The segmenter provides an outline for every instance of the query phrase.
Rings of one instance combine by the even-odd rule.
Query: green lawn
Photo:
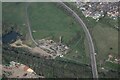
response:
[[[88,63],[89,61],[89,56],[86,56],[86,54],[90,54],[85,52],[85,43],[84,45],[85,36],[84,32],[81,26],[70,16],[63,10],[60,8],[54,3],[31,3],[28,10],[31,24],[32,30],[36,31],[37,32],[33,32],[33,35],[36,40],[43,39],[43,38],[52,37],[53,40],[58,41],[60,36],[64,37],[63,38],[62,41],[70,47],[71,51],[66,55],[65,54],[65,58],[68,58],[85,63]],[[74,52],[79,51],[76,53]]]
[[[13,25],[17,24],[15,25],[17,26],[13,26],[16,27],[15,30],[16,28],[22,33],[20,34],[25,34],[27,29],[25,25],[22,24],[26,24],[25,19],[25,4],[23,3],[14,3],[10,2],[12,3],[2,3],[2,19],[3,23],[8,24],[5,26],[3,26],[3,31],[7,29]]]
[[[97,49],[99,53],[97,54],[102,56],[99,56],[99,60],[100,59],[108,55],[108,53],[110,53],[117,56],[118,52],[118,31],[113,29],[114,28],[105,27],[105,25],[99,24],[93,29],[93,35],[98,49]],[[111,51],[110,48],[113,48]]]
[[[34,32],[33,34],[36,40],[37,39],[41,39],[51,35],[56,37],[59,38],[59,36],[63,36],[63,41],[67,42],[69,41],[66,41],[71,39],[71,36],[75,36],[76,32],[78,31],[82,31],[78,24],[70,17],[61,10],[56,7],[56,6],[51,3],[32,3],[29,8],[30,18],[31,23],[32,27],[32,30],[36,30],[35,34]],[[40,36],[37,35],[39,34]]]
[[[108,59],[108,55],[111,54],[112,54],[114,58],[117,57],[118,57],[118,31],[114,29],[111,27],[106,27],[108,26],[104,24],[100,24],[100,23],[94,27],[93,30],[93,36],[94,42],[96,45],[97,58],[98,64],[101,60],[103,62]]]

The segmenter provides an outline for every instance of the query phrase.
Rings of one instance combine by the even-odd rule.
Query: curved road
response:
[[[25,14],[27,25],[29,32],[29,36],[30,36],[32,41],[33,41],[36,46],[38,46],[38,44],[34,39],[32,35],[32,34],[31,30],[32,32],[30,25],[28,14],[28,8],[30,3],[27,2],[25,5]]]
[[[93,76],[93,78],[98,78],[98,74],[96,62],[95,51],[92,39],[90,33],[85,24],[79,16],[70,8],[65,4],[62,2],[59,3],[66,9],[66,10],[72,14],[72,16],[74,16],[77,21],[78,21],[80,25],[82,25],[84,31],[86,35],[88,41],[90,53],[91,60],[91,64]]]
[[[77,21],[78,21],[80,25],[82,25],[84,31],[86,35],[88,41],[90,53],[91,63],[92,70],[93,76],[93,78],[98,78],[98,73],[96,63],[95,51],[92,39],[90,33],[85,24],[79,16],[70,8],[65,4],[63,2],[59,2],[66,10],[72,14],[72,16],[74,16]],[[28,16],[28,11],[27,13],[28,9],[27,11],[29,4],[30,3],[26,3],[26,9],[25,7],[26,11],[26,15],[27,23],[29,31],[30,36],[32,40],[36,45],[37,47],[38,45],[38,44],[34,39],[32,35],[31,29]]]

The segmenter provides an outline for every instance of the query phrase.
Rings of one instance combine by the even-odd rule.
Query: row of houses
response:
[[[78,9],[79,7],[80,11],[81,9],[82,11],[86,18],[87,17],[92,17],[94,19],[99,19],[100,17],[104,17],[106,15],[110,17],[110,18],[117,19],[117,18],[119,15],[119,10],[118,12],[119,4],[118,2],[83,2],[77,1],[76,4]]]

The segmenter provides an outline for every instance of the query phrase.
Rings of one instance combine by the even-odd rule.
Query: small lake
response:
[[[9,33],[2,36],[2,42],[5,43],[10,43],[14,41],[18,38],[19,35],[20,37],[20,34],[14,31],[13,31],[9,32]]]

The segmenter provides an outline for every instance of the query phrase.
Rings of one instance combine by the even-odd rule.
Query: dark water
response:
[[[2,36],[2,42],[5,43],[10,43],[15,41],[18,37],[19,35],[20,37],[20,34],[14,31],[11,31],[11,32],[7,34]]]

